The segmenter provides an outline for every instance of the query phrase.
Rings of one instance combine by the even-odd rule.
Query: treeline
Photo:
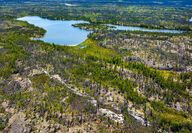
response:
[[[191,16],[191,8],[185,7],[180,8],[178,7],[171,7],[153,6],[155,7],[145,5],[141,6],[131,5],[125,6],[113,4],[115,5],[107,4],[97,4],[93,3],[93,5],[82,4],[74,6],[67,7],[64,3],[60,3],[61,6],[54,2],[48,2],[25,3],[25,6],[20,6],[20,3],[15,3],[15,5],[19,5],[18,8],[12,9],[14,5],[8,4],[5,5],[5,8],[11,8],[10,14],[17,15],[17,14],[32,15],[39,16],[45,18],[57,20],[83,20],[95,23],[103,23],[107,24],[107,23],[119,25],[126,25],[131,26],[148,28],[155,29],[171,29],[178,30],[191,31],[191,24],[189,20]],[[31,6],[32,3],[36,6]]]

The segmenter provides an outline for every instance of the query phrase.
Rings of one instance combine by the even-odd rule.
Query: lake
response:
[[[91,33],[91,31],[82,30],[76,27],[73,27],[72,24],[81,23],[88,23],[85,21],[80,21],[70,20],[72,21],[66,20],[65,21],[59,20],[52,20],[41,18],[37,16],[25,16],[27,17],[18,18],[17,20],[27,21],[29,23],[42,28],[46,30],[47,31],[44,37],[43,37],[39,39],[45,42],[52,43],[60,45],[67,45],[72,46],[77,45],[81,43],[86,40],[89,33]]]
[[[77,45],[81,43],[87,39],[88,34],[92,32],[93,31],[88,31],[72,26],[72,24],[83,23],[89,23],[85,21],[75,20],[52,20],[46,19],[36,16],[27,16],[25,17],[19,18],[16,20],[26,21],[29,23],[42,28],[46,30],[47,31],[43,38],[39,38],[39,39],[45,42],[52,43],[60,45],[64,45],[73,46]],[[114,29],[110,29],[113,30],[120,30],[139,31],[156,32],[167,33],[183,33],[183,31],[169,30],[150,29],[148,29],[137,27],[123,26],[107,24],[107,25],[117,27]]]
[[[109,26],[113,26],[116,28],[111,30],[122,30],[135,31],[139,31],[152,32],[167,33],[183,33],[183,31],[172,30],[168,30],[154,29],[149,29],[138,27],[125,26],[121,26],[117,25],[107,24]]]

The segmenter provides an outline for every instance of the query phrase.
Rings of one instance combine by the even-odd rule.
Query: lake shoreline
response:
[[[73,26],[75,25],[85,23],[83,24],[91,25],[88,21],[76,20],[51,20],[46,18],[42,18],[38,16],[26,16],[24,17],[18,18],[15,20],[26,21],[30,24],[32,24],[36,26],[44,29],[47,31],[43,37],[39,38],[33,38],[33,40],[40,40],[44,41],[48,43],[59,45],[70,46],[76,46],[80,44],[85,41],[90,33],[94,32],[94,30],[89,30],[83,29],[80,27]],[[125,26],[116,25],[110,24],[100,24],[104,26],[114,27],[116,28],[110,28],[105,30],[113,30],[136,31],[146,32],[161,33],[179,34],[186,33],[183,31],[174,30],[170,30],[164,29],[165,30],[159,29],[148,29],[139,27]]]

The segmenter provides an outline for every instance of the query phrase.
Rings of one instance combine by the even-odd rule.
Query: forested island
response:
[[[77,27],[81,29],[82,29],[90,31],[94,31],[103,30],[112,29],[116,28],[113,26],[103,25],[96,23],[81,23],[77,24],[73,24],[72,26]]]
[[[101,132],[132,132],[136,133],[151,132],[192,132],[192,26],[192,22],[188,22],[192,15],[192,9],[189,2],[184,0],[179,5],[175,4],[168,4],[163,0],[159,1],[163,4],[156,4],[150,1],[146,1],[142,4],[142,0],[135,1],[113,1],[107,0],[103,2],[95,0],[91,2],[89,0],[83,1],[68,1],[68,3],[76,6],[68,6],[65,1],[43,1],[23,0],[19,1],[9,0],[9,2],[0,2],[0,131],[5,132]],[[23,21],[16,20],[17,18],[26,16],[37,16],[53,20],[81,20],[88,21],[89,24],[82,23],[73,25],[79,28],[92,31],[84,42],[76,46],[65,46],[47,43],[40,40],[34,40],[30,38],[41,38],[46,34],[46,30]],[[114,27],[109,27],[102,24],[110,24],[136,26],[152,29],[168,29],[182,31],[186,31],[183,33],[165,33],[136,31],[106,30]]]

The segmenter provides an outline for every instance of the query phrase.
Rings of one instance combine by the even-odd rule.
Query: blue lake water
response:
[[[29,23],[42,28],[46,30],[47,31],[43,38],[39,38],[39,39],[46,42],[61,45],[65,45],[72,46],[77,45],[81,43],[87,39],[88,34],[92,32],[93,31],[88,31],[80,29],[76,27],[73,27],[72,24],[81,23],[89,23],[85,21],[75,20],[52,20],[46,19],[36,16],[27,16],[25,17],[19,18],[16,20],[26,21]],[[156,32],[169,33],[183,33],[183,31],[169,30],[148,29],[138,27],[122,26],[107,24],[107,25],[111,26],[115,26],[116,28],[111,30],[120,30],[139,31]]]
[[[115,28],[111,30],[123,30],[134,31],[138,31],[153,32],[168,33],[183,33],[183,31],[172,30],[168,30],[154,29],[149,29],[138,27],[125,26],[121,26],[117,25],[107,24],[109,26],[114,26]]]
[[[192,22],[192,18],[188,21]]]
[[[44,37],[40,38],[40,40],[50,43],[52,43],[60,45],[67,45],[71,46],[80,44],[81,43],[86,40],[88,35],[90,32],[91,31],[82,30],[76,27],[73,27],[72,24],[81,23],[86,23],[86,21],[77,21],[73,20],[69,21],[69,20],[64,21],[60,20],[52,20],[41,18],[37,16],[25,16],[27,17],[18,18],[17,20],[27,21],[29,23],[42,28],[46,30],[47,31]]]

